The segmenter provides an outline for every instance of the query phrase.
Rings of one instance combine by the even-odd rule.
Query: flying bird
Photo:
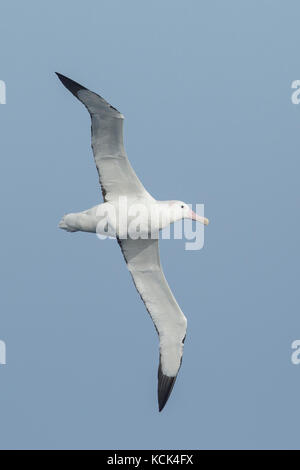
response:
[[[187,320],[176,301],[167,282],[161,267],[159,253],[159,231],[171,223],[184,218],[195,220],[207,225],[209,220],[193,212],[187,204],[181,201],[157,201],[146,190],[135,173],[126,155],[123,140],[123,115],[100,96],[61,74],[56,74],[63,84],[87,109],[91,117],[92,148],[104,202],[82,212],[67,214],[60,220],[59,227],[70,232],[83,231],[103,234],[114,233],[119,245],[134,283],[153,321],[159,337],[160,355],[158,374],[158,398],[159,412],[163,409],[171,393],[182,362],[183,347],[186,334]],[[136,215],[134,210],[137,206],[145,208],[140,217],[140,229],[131,233],[129,227]],[[126,205],[120,205],[121,198],[126,201]],[[100,220],[104,222],[100,228]],[[122,217],[123,223],[119,223]]]

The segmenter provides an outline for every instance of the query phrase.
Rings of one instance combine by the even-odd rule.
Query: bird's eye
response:
[[[182,210],[184,207],[184,205],[181,205]]]

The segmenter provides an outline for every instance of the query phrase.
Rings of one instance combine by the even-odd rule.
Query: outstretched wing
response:
[[[123,140],[123,124],[124,116],[117,110],[108,103],[100,96],[72,80],[58,73],[57,75],[66,88],[85,105],[91,116],[92,126],[92,147],[104,201],[110,201],[117,198],[122,195],[128,196],[133,195],[145,197],[146,195],[150,196],[145,189],[132,168],[125,152]]]
[[[118,239],[118,241],[135,285],[148,311],[151,316],[159,336],[160,346],[160,359],[158,373],[158,392],[159,412],[163,409],[169,397],[175,382],[181,364],[183,351],[183,345],[186,333],[187,320],[177,303],[170,289],[160,265],[158,239],[141,239],[133,240],[129,238],[127,239]]]

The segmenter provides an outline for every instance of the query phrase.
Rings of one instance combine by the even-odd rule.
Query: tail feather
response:
[[[78,230],[74,228],[67,224],[65,220],[65,215],[61,220],[58,225],[58,227],[69,232],[74,232],[78,231]]]

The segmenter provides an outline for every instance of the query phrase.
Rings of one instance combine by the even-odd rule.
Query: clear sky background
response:
[[[179,449],[300,448],[300,367],[291,363],[291,342],[300,338],[299,299],[299,237],[300,107],[291,103],[291,82],[300,78],[300,5],[298,1],[254,0],[73,1],[11,1],[1,2],[0,42],[1,46],[0,79],[7,83],[7,105],[0,105],[0,150],[1,262],[0,337],[7,345],[7,366],[0,366],[0,447],[4,449],[26,448]],[[190,203],[205,203],[205,214],[211,221],[205,232],[205,248],[199,252],[184,251],[184,240],[161,241],[161,256],[165,274],[189,323],[183,362],[172,396],[162,414],[157,409],[158,341],[154,327],[132,283],[116,241],[99,241],[93,234],[69,234],[56,228],[63,213],[87,209],[102,200],[90,146],[90,123],[87,111],[60,83],[53,72],[61,72],[102,95],[125,115],[125,140],[128,156],[147,189],[158,199],[180,199]]]

